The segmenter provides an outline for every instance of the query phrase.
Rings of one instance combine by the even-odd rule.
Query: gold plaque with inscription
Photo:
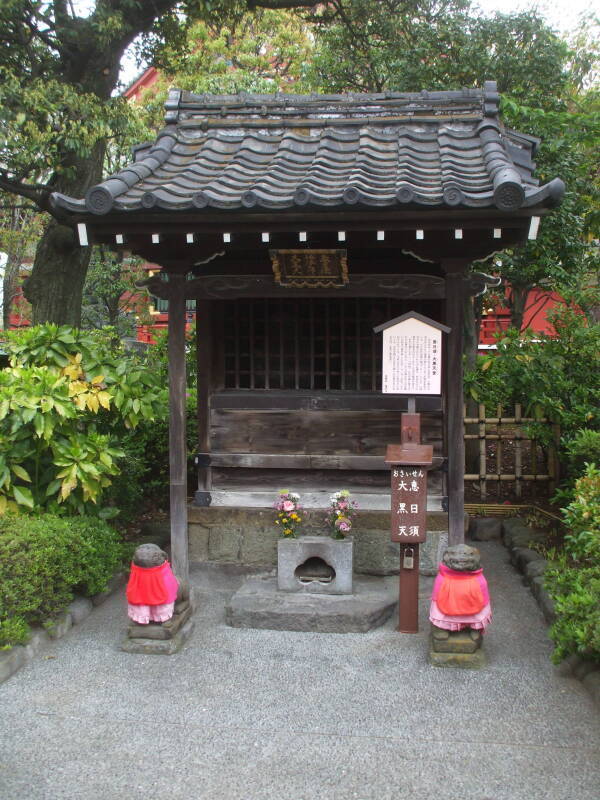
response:
[[[347,250],[339,249],[300,249],[296,250],[271,250],[270,252],[275,280],[281,287],[300,288],[338,288],[348,284]]]

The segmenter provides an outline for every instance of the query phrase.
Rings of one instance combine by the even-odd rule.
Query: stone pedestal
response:
[[[190,598],[176,602],[173,616],[168,621],[161,623],[151,623],[144,625],[130,621],[126,637],[121,646],[122,650],[131,653],[172,655],[177,652],[189,638],[194,628],[194,622],[191,618],[193,611],[193,606]]]
[[[429,663],[435,666],[469,669],[479,669],[485,666],[487,662],[482,647],[482,637],[481,631],[469,629],[453,632],[447,631],[431,625],[429,657]]]
[[[296,539],[279,539],[278,544],[278,560],[277,581],[278,591],[317,594],[351,594],[353,586],[352,582],[353,568],[353,543],[351,539],[338,540],[321,536],[303,536]]]
[[[266,575],[250,577],[233,596],[226,606],[226,622],[230,627],[337,633],[365,632],[382,625],[392,614],[397,605],[397,578],[355,577],[352,595],[322,595],[300,592],[282,592],[278,590],[275,577]]]

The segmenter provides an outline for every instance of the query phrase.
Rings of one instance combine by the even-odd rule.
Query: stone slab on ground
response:
[[[332,633],[366,632],[381,625],[390,617],[396,605],[398,595],[397,582],[385,582],[380,579],[355,576],[352,594],[340,595],[313,594],[282,592],[277,589],[277,578],[270,576],[250,577],[226,605],[226,622],[232,627],[295,631],[308,631]]]

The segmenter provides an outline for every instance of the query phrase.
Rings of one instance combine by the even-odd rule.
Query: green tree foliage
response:
[[[503,98],[502,115],[508,126],[542,139],[538,173],[541,182],[560,176],[567,185],[567,195],[550,222],[543,221],[538,239],[515,251],[505,251],[486,265],[488,270],[498,271],[511,288],[509,299],[515,327],[520,329],[528,291],[537,286],[553,289],[591,308],[598,299],[587,291],[590,274],[598,270],[597,248],[589,247],[589,240],[598,236],[599,183],[596,160],[600,118],[597,85],[598,46],[594,36],[594,20],[585,20],[571,43],[554,33],[537,12],[483,16],[475,11],[468,0],[413,0],[409,3],[392,0],[335,0],[323,14],[323,25],[316,38],[315,57],[307,66],[306,78],[314,87],[338,90],[415,91],[422,89],[450,89],[483,84],[486,79],[496,80]]]
[[[297,14],[268,9],[260,9],[250,12],[246,3],[221,0],[190,25],[184,45],[165,47],[161,54],[162,70],[157,81],[143,93],[137,106],[142,112],[141,118],[148,127],[156,130],[163,125],[164,105],[168,89],[173,86],[198,93],[235,93],[244,91],[262,93],[281,91],[301,92],[303,88],[302,71],[312,53],[312,41],[307,23]]]
[[[552,104],[564,93],[568,80],[566,65],[568,47],[535,12],[485,17],[475,12],[468,0],[342,0],[335,0],[322,15],[323,25],[316,37],[315,56],[307,67],[307,77],[317,89],[326,86],[335,91],[418,91],[422,89],[454,89],[482,84],[485,79],[496,79],[500,91],[530,103]]]
[[[596,167],[597,145],[600,140],[600,107],[598,91],[590,90],[579,94],[576,99],[565,98],[564,104],[570,110],[550,111],[520,105],[506,98],[503,103],[503,112],[507,122],[522,131],[542,138],[542,145],[538,161],[538,174],[542,183],[558,175],[564,179],[568,189],[561,204],[553,213],[550,220],[542,220],[538,238],[515,251],[504,251],[494,262],[510,289],[508,299],[512,314],[512,325],[521,330],[528,292],[535,287],[557,290],[567,301],[575,302],[586,311],[598,306],[598,290],[590,287],[591,278],[600,268],[599,248],[591,243],[599,236],[600,183]]]
[[[82,311],[82,329],[98,329],[109,326],[115,329],[115,334],[120,337],[131,336],[135,333],[135,313],[137,300],[147,297],[147,293],[136,286],[136,282],[145,276],[141,268],[142,260],[134,258],[123,259],[123,253],[110,251],[105,245],[94,247],[84,287]]]
[[[157,385],[151,372],[133,356],[127,357],[104,337],[49,324],[11,334],[8,343],[10,366],[0,372],[0,514],[22,510],[80,513],[94,513],[104,516],[114,515],[116,510],[102,507],[102,499],[118,471],[119,460],[125,455],[118,440],[141,421],[164,416],[166,412],[166,390]]]
[[[170,55],[185,46],[187,29],[197,19],[212,15],[216,18],[229,4],[212,4],[206,0],[101,0],[80,6],[66,0],[3,0],[0,14],[0,190],[30,199],[40,210],[54,214],[49,195],[54,191],[80,197],[101,178],[107,145],[115,137],[136,139],[137,118],[122,98],[114,97],[121,59],[126,49],[136,40],[141,55],[160,65],[169,61]],[[32,275],[25,288],[32,305],[35,322],[55,321],[79,326],[83,285],[90,255],[88,248],[80,248],[71,229],[60,224],[60,219],[50,223],[38,246]],[[289,0],[268,0],[268,6],[290,6]]]

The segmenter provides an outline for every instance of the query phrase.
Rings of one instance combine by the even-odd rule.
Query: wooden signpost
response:
[[[375,332],[383,331],[382,392],[408,395],[409,413],[401,414],[401,443],[388,445],[385,459],[391,468],[391,540],[400,544],[399,613],[399,632],[416,634],[418,627],[419,544],[426,541],[427,515],[427,472],[434,465],[433,448],[420,442],[420,414],[416,413],[416,395],[441,394],[442,332],[448,333],[450,329],[415,312],[411,312],[375,328]]]

